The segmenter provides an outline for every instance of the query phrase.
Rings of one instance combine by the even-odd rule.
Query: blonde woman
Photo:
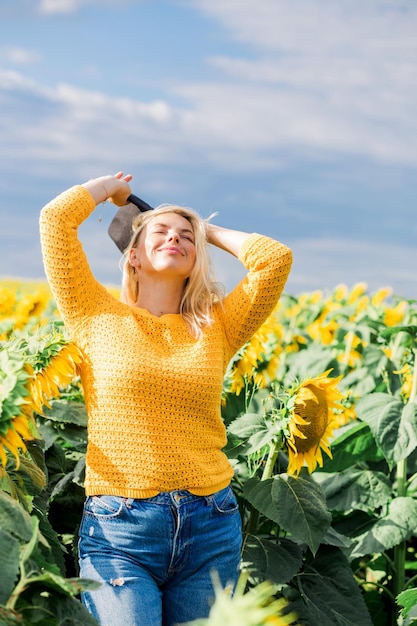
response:
[[[113,297],[93,276],[77,236],[77,228],[93,211],[96,206],[108,199],[118,206],[124,206],[131,192],[131,176],[121,173],[100,177],[69,189],[49,203],[41,212],[41,239],[46,273],[65,325],[83,355],[81,374],[88,416],[88,442],[85,485],[86,497],[79,541],[80,572],[83,577],[98,580],[102,586],[83,595],[83,602],[102,626],[170,626],[207,616],[213,596],[212,576],[215,571],[224,585],[234,585],[238,574],[241,545],[241,522],[236,500],[230,486],[233,470],[223,450],[227,436],[220,412],[223,378],[230,359],[261,325],[275,307],[290,271],[291,253],[286,246],[267,237],[219,227],[202,219],[192,210],[169,205],[141,214],[133,226],[133,235],[126,250],[121,302]],[[246,276],[225,298],[211,274],[207,242],[239,258],[248,270]]]

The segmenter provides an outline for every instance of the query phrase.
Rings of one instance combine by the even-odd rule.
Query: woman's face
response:
[[[146,272],[150,274],[162,274],[183,279],[188,278],[194,266],[196,257],[194,233],[190,222],[184,217],[176,213],[162,213],[152,218],[144,228],[140,234],[137,246],[130,251],[130,264],[141,272]]]

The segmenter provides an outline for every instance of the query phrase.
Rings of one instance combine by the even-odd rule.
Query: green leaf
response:
[[[25,543],[31,540],[32,534],[32,523],[30,515],[20,506],[18,502],[2,491],[0,491],[0,528],[9,533],[21,542]]]
[[[407,494],[405,495],[416,495],[417,493],[417,473],[414,474],[414,475],[409,478],[408,485]]]
[[[38,517],[39,521],[39,531],[43,539],[47,542],[48,550],[43,552],[43,556],[47,562],[42,566],[47,569],[50,569],[51,565],[56,568],[63,575],[65,575],[66,568],[63,547],[56,532],[52,526],[47,516],[47,514],[35,509],[35,513]]]
[[[371,430],[388,463],[392,466],[410,455],[417,446],[417,405],[413,403],[405,405],[397,398],[384,393],[373,393],[361,399],[356,406],[358,417],[369,424]]]
[[[43,447],[43,441],[39,440],[26,441],[26,445],[31,458],[40,470],[46,475],[45,457]]]
[[[417,606],[417,588],[413,588],[408,590],[404,591],[397,596],[396,601],[400,606],[405,607],[401,611],[401,616],[406,617],[413,608]]]
[[[321,544],[328,545],[344,549],[350,548],[352,545],[352,539],[348,537],[337,532],[334,528],[330,527],[323,538]]]
[[[0,626],[24,626],[23,620],[20,614],[11,609],[8,609],[4,607],[0,606]]]
[[[389,338],[394,335],[400,332],[405,332],[409,334],[415,339],[417,336],[417,325],[405,325],[403,326],[399,326],[386,328],[381,332],[381,336],[385,338]]]
[[[354,509],[360,509],[365,511],[377,509],[388,502],[392,496],[391,484],[388,478],[381,472],[374,472],[370,470],[362,470],[350,468],[349,469],[334,475],[323,481],[321,484],[325,494],[328,508],[335,511],[348,511]]]
[[[82,456],[77,462],[74,469],[74,475],[73,482],[82,487],[83,487],[85,478],[85,456]]]
[[[39,431],[43,441],[44,447],[46,453],[55,443],[59,438],[59,434],[52,421],[47,421],[39,425]]]
[[[274,478],[272,488],[272,499],[278,511],[277,520],[279,525],[286,531],[298,539],[306,543],[314,554],[318,548],[331,523],[331,515],[327,508],[325,498],[321,486],[314,481],[307,473],[297,477],[286,474],[280,474]]]
[[[342,516],[336,516],[333,522],[333,526],[337,532],[345,536],[353,539],[366,533],[367,531],[372,529],[378,518],[370,513],[359,510],[353,510],[353,511]]]
[[[241,455],[248,455],[253,454],[270,444],[276,431],[271,428],[271,424],[267,422],[263,416],[255,413],[246,413],[235,420],[228,426],[229,435],[235,436],[247,441],[239,448],[235,450]]]
[[[6,604],[6,603],[16,584],[20,567],[19,561],[20,549],[20,544],[18,540],[14,538],[11,534],[0,527],[0,604]]]
[[[333,472],[339,472],[348,468],[357,463],[378,461],[384,458],[383,454],[379,449],[367,423],[357,422],[331,443],[332,459],[325,456],[322,471],[318,467],[316,471]]]
[[[67,485],[73,481],[74,476],[74,472],[72,471],[63,476],[60,480],[58,480],[53,489],[50,496],[50,501],[52,502],[56,496],[64,492]]]
[[[281,474],[271,479],[261,481],[257,478],[253,478],[247,481],[243,489],[244,497],[258,510],[264,515],[277,523],[287,532],[308,545],[313,553],[317,550],[321,540],[330,526],[331,516],[326,507],[324,495],[320,486],[308,477],[295,477]]]
[[[22,456],[21,455],[19,468],[9,472],[12,479],[23,483],[26,494],[31,495],[39,494],[46,486],[46,475],[35,463],[26,457]]]
[[[25,545],[21,551],[20,560],[22,564],[26,563],[31,556],[38,542],[39,536],[39,520],[36,516],[32,516],[32,523],[33,529],[32,536],[29,542]]]
[[[67,463],[64,450],[59,444],[55,442],[51,447],[47,450],[46,461],[48,472],[50,476],[65,475],[67,468]]]
[[[357,397],[361,397],[373,391],[376,385],[373,373],[370,373],[368,367],[359,367],[353,370],[342,379],[339,386],[343,390],[350,390]]]
[[[299,617],[305,619],[308,624],[316,626],[372,626],[372,621],[350,567],[342,552],[335,548],[328,548],[322,546],[316,558],[296,577],[303,600],[303,605],[300,601],[294,606],[294,610],[298,613]]]
[[[57,442],[65,449],[69,447],[79,451],[85,452],[86,448],[87,440],[86,429],[82,427],[76,426],[72,424],[65,424],[65,427],[60,426],[58,430],[58,438]]]
[[[235,459],[244,454],[245,450],[245,443],[241,439],[229,432],[227,434],[227,445],[222,449],[229,459]]]
[[[228,431],[233,434],[243,439],[247,439],[254,434],[261,428],[265,428],[265,421],[263,416],[253,413],[246,413],[233,421],[228,427]]]
[[[324,348],[320,345],[311,344],[308,349],[293,353],[287,360],[291,365],[289,375],[292,378],[301,380],[314,377],[329,369],[333,370],[332,375],[337,375],[339,365],[331,350]]]
[[[251,582],[256,585],[260,583],[264,580],[269,580],[275,584],[284,584],[291,580],[300,570],[302,565],[303,555],[301,548],[292,541],[284,538],[272,541],[258,536],[251,535],[245,540],[242,561],[242,565],[243,569],[249,571]]]
[[[370,554],[379,553],[383,552],[407,540],[413,535],[417,528],[417,501],[409,497],[398,497],[391,501],[387,515],[381,517],[364,533],[356,537],[355,542],[355,546],[350,554],[351,558],[355,558]]]
[[[268,518],[278,523],[278,511],[272,499],[271,488],[272,490],[273,479],[260,480],[259,478],[255,477],[246,481],[243,488],[243,494],[247,501],[255,507],[259,511]]]
[[[69,423],[84,427],[87,427],[87,417],[86,408],[83,403],[62,401],[56,400],[50,409],[45,409],[45,417],[52,421],[64,423]]]
[[[373,585],[367,585],[365,588],[361,586],[364,596],[364,600],[371,616],[372,616],[373,624],[377,626],[393,626],[390,616],[392,612],[392,601],[388,599],[382,591],[383,590]]]
[[[29,601],[24,607],[20,607],[20,611],[25,619],[25,624],[38,624],[44,626],[97,626],[98,622],[94,619],[78,599],[58,592],[54,592],[53,589],[48,589],[48,593],[44,593],[44,586],[34,585],[32,589],[30,587],[25,593],[25,599]]]
[[[41,586],[56,592],[62,593],[69,596],[76,596],[81,592],[88,589],[91,590],[98,589],[101,583],[92,580],[79,578],[65,578],[60,575],[50,571],[48,571],[42,574],[34,576],[29,582],[32,585],[39,585],[41,582]]]

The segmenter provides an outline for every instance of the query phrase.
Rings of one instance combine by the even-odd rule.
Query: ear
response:
[[[129,262],[131,266],[135,268],[139,268],[140,267],[140,263],[139,256],[137,248],[132,248],[129,253]]]

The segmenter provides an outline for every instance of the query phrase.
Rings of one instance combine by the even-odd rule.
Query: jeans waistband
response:
[[[150,502],[157,504],[165,504],[179,506],[179,505],[201,500],[210,501],[214,494],[203,496],[193,494],[187,490],[176,490],[169,492],[161,492],[156,495],[149,498],[137,499]],[[127,506],[132,505],[136,500],[132,498],[126,498],[125,501]],[[219,492],[228,490],[231,487],[227,487]]]

